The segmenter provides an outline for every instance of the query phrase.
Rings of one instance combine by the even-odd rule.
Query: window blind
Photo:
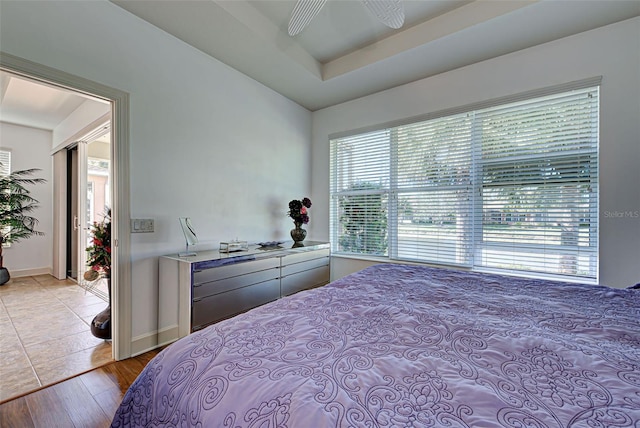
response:
[[[387,255],[387,244],[388,238],[387,227],[389,195],[391,172],[391,148],[389,130],[381,130],[350,137],[346,137],[333,142],[330,163],[331,199],[332,197],[330,219],[332,234],[332,241],[336,250],[342,253],[378,255]]]
[[[572,276],[595,278],[597,270],[598,172],[598,88],[590,88],[486,110],[479,115],[477,124],[480,142],[477,147],[481,152],[480,182],[482,213],[474,232],[478,239],[474,264],[481,267],[531,271]]]
[[[597,278],[598,180],[598,125],[599,115],[598,86],[592,86],[489,107],[332,139],[330,164],[331,212],[330,222],[333,251],[338,254],[366,254],[398,259],[489,269],[589,278]]]
[[[473,189],[471,185],[472,171],[472,114],[460,114],[396,128],[393,133],[397,150],[395,169],[397,173],[394,198],[397,203],[397,215],[392,223],[394,238],[393,258],[409,260],[421,260],[438,263],[470,265],[471,228],[469,216]]]
[[[0,178],[9,176],[11,172],[11,151],[7,150],[0,149]],[[6,235],[10,230],[10,226],[5,226],[2,231]],[[3,248],[10,248],[10,243],[5,242],[2,244]],[[0,207],[0,210],[3,211],[7,208],[4,207]]]
[[[0,150],[0,176],[6,176],[10,174],[11,170],[11,152],[7,150]]]

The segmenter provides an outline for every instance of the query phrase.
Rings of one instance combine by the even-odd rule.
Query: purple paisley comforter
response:
[[[113,427],[155,426],[253,427],[640,427],[640,291],[532,280],[403,265],[376,265],[317,289],[302,292],[258,308],[195,333],[171,345],[150,362],[125,395],[112,423]]]

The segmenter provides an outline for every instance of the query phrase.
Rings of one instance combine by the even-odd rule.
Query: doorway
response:
[[[109,125],[101,126],[63,151],[68,161],[68,174],[54,174],[51,150],[56,141],[54,136],[61,122],[67,131],[76,129],[80,132],[89,125],[85,116],[73,122],[74,113],[92,108],[96,116],[112,116],[110,103],[96,101],[1,70],[0,75],[4,88],[1,147],[8,150],[13,161],[8,172],[34,168],[39,172],[33,174],[46,180],[34,189],[39,202],[34,214],[38,221],[37,230],[44,232],[44,236],[10,247],[12,268],[16,268],[10,282],[0,288],[0,316],[2,335],[0,375],[0,402],[112,362],[113,356],[111,343],[93,333],[93,319],[108,307],[107,281],[96,281],[90,293],[83,289],[82,275],[78,275],[86,264],[82,259],[87,245],[87,222],[97,220],[92,214],[110,202],[110,148]],[[51,276],[53,257],[53,206],[63,206],[74,205],[87,220],[75,216],[75,239],[66,241],[73,267],[60,278]],[[53,187],[67,187],[67,192],[57,193],[54,204]],[[66,221],[66,231],[73,231],[73,220]],[[96,285],[104,285],[104,292],[99,296]],[[57,235],[67,234],[64,230],[55,229]]]
[[[110,217],[111,203],[111,143],[110,122],[103,124],[66,148],[66,241],[66,277],[74,280],[99,296],[108,299],[108,294],[104,286],[94,289],[95,281],[88,282],[83,279],[85,271],[89,269],[87,265],[86,249],[92,244],[91,228],[94,224],[103,222],[106,217]]]
[[[110,149],[112,180],[110,192],[112,204],[112,270],[111,274],[112,290],[112,298],[113,357],[117,360],[131,357],[131,320],[132,316],[131,297],[131,277],[130,240],[128,222],[130,217],[129,194],[129,95],[125,92],[73,75],[8,54],[0,52],[0,69],[48,84],[52,84],[73,91],[105,100],[111,104],[111,134],[112,144]],[[64,223],[65,218],[55,220],[56,224]],[[54,189],[54,193],[60,193],[65,189]]]

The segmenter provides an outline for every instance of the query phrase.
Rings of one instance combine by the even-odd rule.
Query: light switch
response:
[[[154,219],[131,219],[131,233],[149,233],[154,232]]]

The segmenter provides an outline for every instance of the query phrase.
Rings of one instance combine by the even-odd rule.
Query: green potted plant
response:
[[[28,215],[38,207],[38,201],[31,196],[29,191],[25,186],[47,182],[41,178],[29,177],[40,169],[27,169],[14,172],[0,178],[0,286],[9,281],[10,277],[8,270],[3,265],[2,249],[4,244],[15,243],[35,235],[44,235],[44,233],[35,229],[38,222],[36,218]]]

